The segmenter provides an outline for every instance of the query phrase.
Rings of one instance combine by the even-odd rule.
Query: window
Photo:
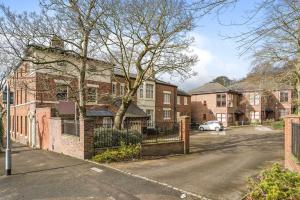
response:
[[[109,117],[104,117],[103,120],[103,127],[106,128],[112,128],[113,124],[112,119]]]
[[[28,124],[28,119],[26,115],[25,117],[25,123],[24,121],[25,125],[25,136],[27,136],[27,133],[28,129],[27,131],[28,127],[27,128]]]
[[[56,86],[56,99],[59,101],[67,101],[67,96],[68,92],[67,85],[64,85],[60,84]]]
[[[141,100],[144,96],[143,92],[144,94],[144,89],[142,84],[139,88],[139,98],[141,98]]]
[[[180,100],[180,96],[177,96],[177,105],[180,105],[181,104]]]
[[[23,117],[21,115],[20,120],[20,133],[23,134]]]
[[[95,87],[89,87],[87,90],[87,102],[90,103],[97,103],[97,88]]]
[[[205,106],[207,106],[207,103],[204,99],[203,104]]]
[[[226,105],[226,94],[217,94],[217,107],[225,107]]]
[[[171,119],[171,110],[169,109],[164,109],[163,112],[163,116],[164,120]]]
[[[153,96],[154,92],[153,90],[154,86],[151,84],[146,84],[146,98],[151,99],[153,99],[154,94]]]
[[[116,93],[116,83],[112,83],[112,94],[115,95]]]
[[[25,98],[24,96],[25,99],[24,100],[24,103],[27,103],[28,99],[27,98],[27,88],[26,86],[24,93]]]
[[[228,107],[233,107],[233,94],[229,94],[228,97]]]
[[[188,98],[186,97],[184,97],[184,105],[188,105]]]
[[[124,84],[120,84],[120,95],[124,95],[125,93],[125,85]]]
[[[249,96],[250,105],[259,105],[260,103],[260,96],[258,92],[254,92],[256,93],[250,93]]]
[[[220,123],[221,122],[226,122],[226,114],[224,114],[218,113],[217,115],[216,113],[217,119]]]
[[[179,112],[176,113],[177,121],[178,123],[180,120],[181,113]]]
[[[164,104],[170,104],[171,97],[171,93],[166,91],[165,90],[163,95],[164,99],[163,100]]]
[[[88,70],[91,72],[96,72],[96,68],[97,69],[95,65],[89,65]]]
[[[286,91],[281,91],[280,94],[280,102],[288,102],[288,92]]]
[[[16,121],[16,132],[19,132],[19,116],[17,116],[16,119],[17,123]]]
[[[23,91],[21,87],[20,92],[20,104],[24,103],[23,102]]]
[[[206,114],[203,114],[203,121],[206,121],[207,119]]]
[[[146,114],[150,117],[149,120],[150,121],[154,120],[153,119],[154,114],[152,113],[154,113],[153,110],[149,109],[146,109]]]
[[[260,118],[260,112],[251,111],[250,114],[250,119],[253,120],[259,120]]]

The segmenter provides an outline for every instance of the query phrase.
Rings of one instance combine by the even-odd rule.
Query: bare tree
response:
[[[97,71],[98,68],[93,69],[89,74],[88,62],[97,55],[93,37],[95,35],[96,25],[104,16],[104,1],[96,0],[81,1],[75,0],[43,0],[40,2],[41,8],[41,14],[31,13],[24,13],[20,14],[14,13],[8,8],[2,5],[0,8],[4,16],[1,20],[0,25],[0,35],[2,44],[0,48],[1,54],[4,58],[10,58],[9,66],[13,67],[17,66],[20,61],[34,64],[36,70],[40,70],[61,75],[65,75],[73,78],[78,81],[78,98],[76,95],[81,118],[85,116],[86,92],[86,79],[88,75],[102,73],[103,68]],[[49,47],[49,41],[52,37],[55,44]],[[66,63],[62,66],[57,63]]]
[[[123,118],[127,109],[133,100],[137,90],[143,81],[152,78],[158,73],[178,73],[182,75],[188,75],[191,71],[190,67],[196,60],[196,56],[190,56],[187,51],[192,40],[186,36],[187,32],[192,30],[194,26],[194,18],[191,12],[187,11],[185,6],[185,1],[153,1],[143,0],[133,1],[112,1],[107,19],[104,24],[99,24],[98,35],[101,42],[104,46],[103,52],[107,60],[112,63],[120,69],[124,76],[126,81],[126,93],[122,97],[122,103],[116,114],[114,124],[116,129],[120,129]],[[136,73],[135,81],[131,81],[130,73]]]
[[[249,31],[248,31],[228,37],[233,39],[238,43],[241,54],[251,53],[255,61],[254,63],[254,67],[263,67],[267,64],[271,64],[272,68],[279,68],[293,64],[293,70],[288,70],[285,75],[281,73],[281,77],[277,77],[279,81],[288,80],[284,77],[288,76],[297,81],[294,81],[295,87],[298,93],[298,98],[300,98],[300,22],[300,2],[296,0],[264,0],[259,3],[253,8],[251,10],[250,14],[247,16],[245,21],[239,23],[238,25],[246,25]],[[297,105],[300,103],[299,99]]]

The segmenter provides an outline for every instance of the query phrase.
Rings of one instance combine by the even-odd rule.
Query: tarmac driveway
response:
[[[215,132],[194,132],[191,136],[191,154],[175,156],[151,160],[144,160],[135,162],[110,164],[110,166],[116,168],[156,180],[211,199],[240,199],[245,195],[247,188],[247,178],[254,175],[258,174],[261,169],[271,165],[275,162],[283,163],[284,154],[283,149],[283,141],[284,139],[282,131],[274,131],[265,127],[244,127],[242,128],[236,128],[217,133]]]
[[[12,175],[7,177],[3,176],[4,172],[4,154],[0,152],[0,200],[155,200],[159,199],[164,200],[176,200],[182,197],[186,200],[193,200],[198,198],[185,193],[184,191],[168,187],[164,185],[153,182],[130,175],[85,161],[54,153],[41,150],[36,150],[20,145],[14,145],[12,158],[13,162],[13,166]]]

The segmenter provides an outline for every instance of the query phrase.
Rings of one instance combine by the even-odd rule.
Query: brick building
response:
[[[272,90],[260,87],[260,88],[254,84],[246,82],[241,82],[229,87],[225,87],[218,83],[208,83],[192,91],[191,90],[192,116],[192,121],[197,123],[210,120],[217,120],[223,123],[225,126],[244,123],[259,122],[269,119],[277,120],[292,113],[293,108],[292,103],[292,96],[293,88],[288,85],[281,85]]]
[[[32,56],[37,57],[43,61],[51,63],[51,65],[37,64],[30,62],[22,62],[15,71],[9,74],[8,79],[12,91],[15,95],[15,100],[13,105],[11,105],[11,128],[12,138],[16,141],[35,147],[53,150],[58,140],[51,133],[51,124],[60,124],[64,121],[57,121],[54,117],[73,119],[79,113],[75,106],[78,99],[78,73],[73,65],[80,65],[80,61],[76,55],[65,52],[62,46],[54,46],[48,47],[32,45],[27,49],[27,56]],[[96,123],[100,125],[106,124],[112,124],[114,116],[120,105],[120,97],[126,92],[124,77],[112,69],[112,65],[102,61],[89,58],[87,64],[86,78],[85,83],[87,100],[86,105],[86,115],[97,119]],[[142,86],[134,97],[134,101],[130,106],[125,114],[125,118],[135,120],[144,120],[150,118],[154,121],[175,121],[177,86],[161,81],[155,79],[144,82]],[[134,80],[134,74],[130,77]],[[63,143],[57,146],[63,147]],[[76,143],[78,143],[77,139],[75,138]]]
[[[177,91],[176,108],[176,117],[178,122],[180,120],[178,119],[182,116],[187,116],[191,117],[191,95],[184,91],[178,89]]]

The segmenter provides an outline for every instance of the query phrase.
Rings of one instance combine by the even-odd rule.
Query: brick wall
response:
[[[290,170],[300,173],[300,165],[293,156],[292,153],[291,149],[292,131],[292,122],[300,124],[300,116],[291,115],[285,117],[285,156],[285,167]]]
[[[174,122],[176,119],[176,105],[177,91],[177,87],[175,86],[156,83],[155,86],[156,87],[155,92],[156,92],[155,97],[155,118],[157,122],[169,121]],[[171,95],[170,100],[170,104],[164,104],[164,92],[169,92]],[[170,119],[166,120],[163,116],[163,110],[165,109],[169,109],[170,111]]]
[[[62,123],[61,118],[57,117],[50,119],[50,132],[51,132],[50,136],[49,145],[50,149],[49,150],[78,158],[82,159],[84,158],[83,153],[83,141],[80,136],[76,136],[64,134],[62,134]]]
[[[184,96],[178,95],[180,100],[180,103],[176,102],[176,112],[179,112],[180,114],[180,116],[189,116],[191,119],[191,96]],[[184,98],[187,98],[187,105],[184,104]],[[176,117],[178,117],[177,115],[176,113]]]

